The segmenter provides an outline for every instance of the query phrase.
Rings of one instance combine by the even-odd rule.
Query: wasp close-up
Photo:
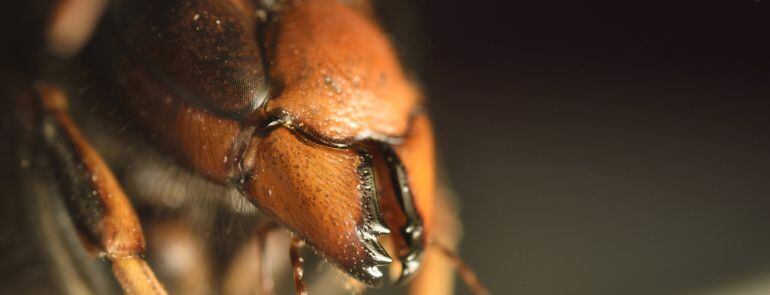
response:
[[[637,1],[586,0],[14,0],[0,8],[0,294],[318,294],[725,295],[770,294],[770,109],[770,6],[761,0]]]
[[[5,106],[13,147],[18,200],[28,212],[36,240],[46,250],[43,269],[54,282],[50,289],[70,294],[107,294],[121,291],[128,294],[273,294],[293,285],[297,294],[353,292],[386,284],[406,285],[412,294],[448,294],[454,288],[453,277],[457,269],[475,294],[488,292],[456,254],[459,226],[451,192],[438,178],[431,120],[417,82],[403,65],[389,37],[379,24],[375,5],[366,1],[316,0],[259,1],[241,0],[98,1],[76,0],[41,3],[39,62],[30,75],[6,75]]]

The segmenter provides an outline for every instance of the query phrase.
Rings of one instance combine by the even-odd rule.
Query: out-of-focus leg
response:
[[[145,225],[149,254],[148,259],[154,268],[156,273],[171,294],[181,294],[200,295],[213,293],[208,253],[204,241],[198,236],[188,224],[180,220],[170,219],[166,220],[157,220]]]
[[[258,226],[255,231],[253,238],[246,242],[233,258],[223,281],[223,288],[224,294],[233,295],[258,294],[271,295],[275,293],[273,273],[276,265],[285,265],[286,261],[275,255],[275,250],[279,249],[285,249],[285,244],[279,247],[273,243],[267,241],[280,242],[286,242],[270,239],[270,237],[280,238],[272,234],[281,228],[271,220]],[[267,246],[272,243],[272,247]],[[282,250],[279,253],[284,254]]]
[[[296,294],[301,295],[307,295],[308,292],[304,283],[303,278],[304,275],[303,260],[299,253],[300,248],[304,245],[304,242],[298,238],[294,237],[290,245],[290,258],[292,267],[295,286]]]
[[[143,258],[145,242],[140,223],[132,206],[110,169],[98,153],[89,143],[66,111],[66,95],[59,89],[50,85],[39,83],[35,87],[42,104],[41,123],[43,137],[52,159],[51,167],[61,180],[60,187],[68,210],[85,241],[95,247],[101,255],[111,262],[114,273],[125,292],[135,294],[166,294],[164,287],[160,284]]]

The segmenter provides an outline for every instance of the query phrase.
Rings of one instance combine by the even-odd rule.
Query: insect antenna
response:
[[[478,295],[488,295],[490,293],[486,286],[479,280],[475,272],[457,255],[456,251],[449,248],[444,245],[433,240],[430,246],[433,246],[440,250],[455,266],[460,276],[471,292],[472,293]]]

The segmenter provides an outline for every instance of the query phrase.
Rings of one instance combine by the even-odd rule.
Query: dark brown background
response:
[[[618,1],[519,0],[501,1],[421,0],[389,11],[396,41],[400,48],[411,48],[406,57],[420,75],[431,102],[441,153],[452,184],[461,197],[465,233],[461,254],[496,294],[699,294],[752,281],[770,281],[770,56],[770,10],[766,1],[740,0],[712,1]],[[30,53],[25,32],[30,24],[29,15],[5,9],[2,39],[2,66],[21,66]],[[5,250],[21,234],[11,222],[20,218],[17,211],[3,210],[1,240]],[[23,261],[16,264],[3,262],[4,283],[24,279]]]

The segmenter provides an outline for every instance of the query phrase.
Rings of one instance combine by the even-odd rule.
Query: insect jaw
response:
[[[398,156],[391,146],[383,144],[379,146],[384,157],[389,171],[391,184],[395,186],[394,191],[396,199],[400,208],[406,219],[406,223],[401,227],[399,231],[406,245],[407,252],[399,256],[402,267],[400,275],[395,284],[403,284],[410,280],[420,267],[425,246],[424,228],[422,218],[418,213],[415,204],[415,200],[409,185],[406,169]]]
[[[292,231],[316,252],[359,281],[374,286],[381,286],[385,280],[381,267],[391,264],[392,260],[377,237],[391,233],[381,212],[374,167],[375,162],[369,150],[360,145],[343,148],[332,147],[321,144],[292,128],[287,128],[281,123],[268,130],[256,130],[241,159],[244,177],[239,177],[238,185],[243,195],[264,212]]]
[[[362,160],[360,165],[357,170],[361,180],[360,190],[362,197],[362,205],[364,212],[362,224],[357,227],[356,234],[359,240],[364,246],[366,252],[374,262],[374,265],[364,267],[364,272],[351,272],[355,277],[373,286],[382,286],[385,277],[379,267],[388,265],[392,263],[392,259],[376,237],[392,233],[387,227],[382,214],[379,203],[379,195],[376,189],[375,175],[373,164],[372,156],[363,149],[358,149],[359,156]]]
[[[374,262],[373,265],[367,266],[363,266],[363,271],[359,270],[355,270],[349,271],[353,276],[362,281],[373,286],[381,286],[384,281],[384,276],[380,267],[389,265],[392,261],[392,259],[387,253],[377,239],[376,235],[371,230],[368,226],[358,227],[356,233],[359,240],[363,243],[366,252]]]
[[[422,235],[423,233],[423,229],[422,224],[414,224],[416,225],[411,225],[403,229],[402,233],[410,247],[409,253],[401,258],[402,267],[402,271],[396,283],[397,284],[403,284],[409,281],[419,268],[421,264],[424,248],[424,244]]]

